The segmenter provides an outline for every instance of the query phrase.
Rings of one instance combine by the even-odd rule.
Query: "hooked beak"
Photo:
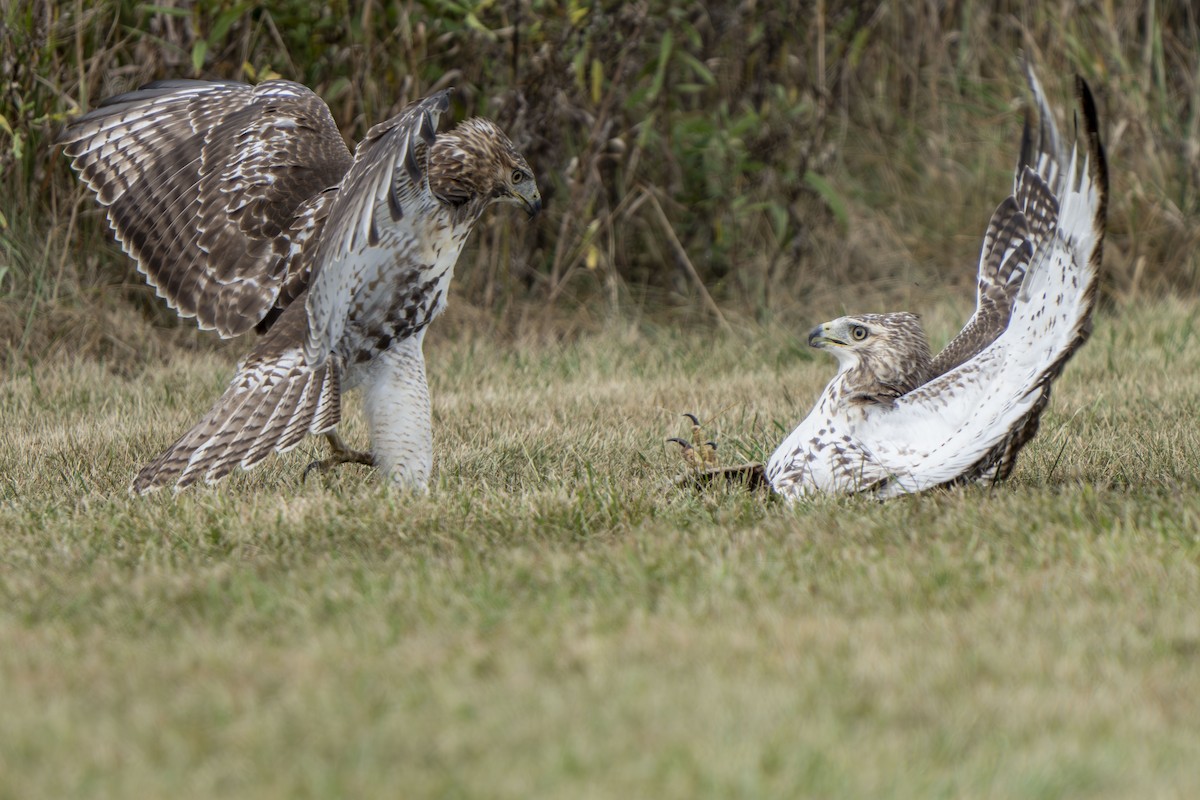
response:
[[[542,209],[542,202],[540,193],[535,186],[530,194],[521,193],[519,192],[514,194],[520,202],[530,218],[536,216]]]
[[[824,323],[817,326],[809,333],[808,340],[808,346],[819,349],[823,349],[831,345],[840,346],[846,346],[846,342],[831,335],[830,327],[830,323]]]

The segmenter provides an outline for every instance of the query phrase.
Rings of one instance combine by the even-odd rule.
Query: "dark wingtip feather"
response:
[[[1032,118],[1032,110],[1026,109],[1020,148],[1019,163],[1020,166],[1030,166],[1036,163],[1036,152],[1033,139]]]
[[[449,87],[432,95],[430,99],[438,112],[443,113],[449,109],[450,97],[455,91],[455,87]]]
[[[436,124],[431,113],[423,113],[419,129],[419,134],[423,141],[428,145],[432,145],[436,138]]]
[[[404,217],[404,210],[397,192],[397,187],[394,180],[390,185],[386,196],[390,217],[393,222],[398,222]]]
[[[1108,171],[1105,151],[1099,136],[1099,119],[1094,97],[1087,82],[1080,76],[1076,75],[1076,93],[1084,116],[1084,128],[1088,143],[1092,177],[1098,187],[1100,198],[1096,216],[1102,241],[1104,231],[1104,223],[1106,219],[1108,199]]]
[[[405,148],[403,159],[405,167],[412,181],[416,182],[420,181],[422,174],[420,166],[410,142],[408,147]]]

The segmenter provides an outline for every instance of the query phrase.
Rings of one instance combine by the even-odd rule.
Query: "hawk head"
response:
[[[817,326],[809,333],[808,342],[810,346],[830,352],[840,362],[839,376],[850,394],[871,399],[896,397],[910,391],[928,380],[931,357],[929,345],[916,315],[906,312],[847,316]]]
[[[494,201],[522,206],[531,216],[541,210],[541,197],[529,165],[498,126],[485,118],[472,118],[463,122],[447,133],[439,134],[431,147],[429,155],[429,184],[432,191],[442,202],[479,213]]]

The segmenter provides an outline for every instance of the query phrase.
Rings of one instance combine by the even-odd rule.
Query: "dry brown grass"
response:
[[[221,389],[235,354],[198,351],[127,376],[94,359],[58,358],[10,372],[0,394],[0,676],[7,700],[0,721],[0,793],[21,796],[391,796],[395,794],[506,797],[951,796],[1034,797],[1192,796],[1197,790],[1197,650],[1200,646],[1200,436],[1197,432],[1195,303],[1138,304],[1098,320],[1096,334],[1060,379],[1042,429],[1008,484],[890,501],[820,500],[794,508],[735,491],[695,496],[662,486],[679,467],[662,438],[682,432],[681,410],[699,411],[728,454],[762,455],[803,412],[834,368],[777,327],[714,336],[625,323],[563,343],[548,337],[509,344],[455,330],[453,317],[429,343],[438,475],[430,496],[391,495],[354,467],[326,482],[297,482],[316,442],[214,488],[134,500],[123,492],[136,467],[193,420]],[[941,339],[965,309],[918,306]],[[350,414],[350,437],[362,437],[361,417]]]

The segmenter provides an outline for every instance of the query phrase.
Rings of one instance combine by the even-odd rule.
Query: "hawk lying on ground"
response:
[[[995,482],[1010,475],[1019,451],[1035,434],[1054,379],[1091,332],[1091,315],[1096,302],[1106,214],[1107,171],[1093,98],[1083,79],[1077,79],[1087,152],[1080,167],[1075,150],[1067,154],[1040,84],[1030,70],[1028,77],[1040,121],[1035,131],[1028,117],[1012,193],[996,210],[987,229],[980,259],[976,312],[957,337],[934,359],[916,316],[906,313],[847,316],[819,326],[808,335],[809,345],[831,352],[839,361],[839,373],[825,388],[812,412],[779,446],[765,467],[753,464],[717,472],[768,485],[789,499],[817,493],[873,493],[885,497],[968,481]]]
[[[121,245],[174,310],[227,338],[255,329],[263,333],[218,401],[204,418],[139,473],[131,488],[137,492],[221,479],[236,467],[251,468],[272,452],[286,452],[309,434],[328,434],[337,459],[376,463],[395,483],[425,487],[432,464],[431,420],[422,346],[425,327],[443,310],[454,264],[476,221],[492,202],[512,203],[536,214],[542,202],[528,164],[494,123],[477,117],[437,135],[438,118],[449,106],[449,90],[418,101],[370,130],[352,157],[322,99],[300,84],[277,80],[257,84],[179,80],[158,82],[109,100],[72,122],[59,138],[81,178],[95,192]],[[348,452],[334,431],[340,419],[343,390],[362,386],[374,455]]]

